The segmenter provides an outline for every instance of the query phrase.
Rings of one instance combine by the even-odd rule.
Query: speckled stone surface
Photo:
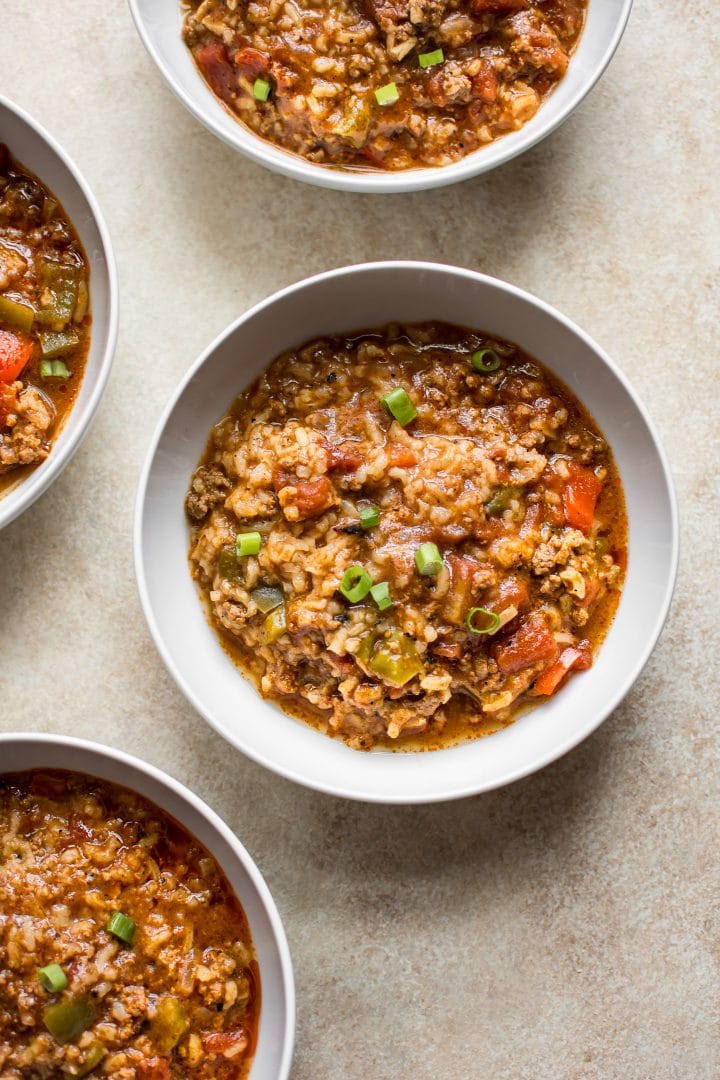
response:
[[[327,193],[268,174],[216,141],[173,99],[146,55],[122,0],[2,0],[0,87],[58,136],[88,178],[104,208],[118,254],[122,291],[121,334],[114,373],[97,421],[79,454],[49,493],[0,535],[0,728],[67,732],[122,746],[186,781],[233,825],[267,877],[285,921],[296,967],[299,1009],[295,1080],[716,1080],[720,1076],[718,807],[720,802],[718,728],[718,403],[717,297],[720,206],[717,155],[718,79],[690,77],[717,67],[707,50],[714,4],[637,0],[627,34],[607,75],[575,115],[549,140],[499,171],[454,188],[394,199]],[[495,794],[429,809],[366,807],[315,795],[271,775],[228,748],[185,703],[156,655],[136,598],[130,538],[135,487],[148,440],[167,396],[201,348],[244,308],[287,282],[342,263],[400,256],[437,259],[479,268],[535,291],[578,321],[623,365],[661,430],[677,481],[683,526],[683,561],[671,619],[650,664],[624,703],[593,737],[552,768]]]

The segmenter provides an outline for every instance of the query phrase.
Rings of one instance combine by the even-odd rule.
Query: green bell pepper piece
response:
[[[357,658],[364,662],[370,672],[382,680],[396,687],[402,687],[413,678],[425,670],[417,650],[415,642],[403,632],[396,630],[384,638],[375,638],[371,633],[364,638],[357,653]]]
[[[75,330],[60,331],[62,332],[48,331],[39,333],[42,355],[43,359],[51,359],[65,354],[71,351],[79,344],[80,338],[79,332]]]
[[[71,320],[76,308],[82,271],[77,267],[47,260],[42,263],[39,274],[39,280],[41,288],[41,305],[36,316],[37,321],[55,331],[62,331]]]
[[[513,486],[507,486],[499,489],[485,505],[485,511],[487,516],[492,517],[499,516],[509,505],[512,500],[518,498],[521,493],[521,489]]]
[[[177,998],[169,996],[161,999],[157,1006],[151,1027],[152,1036],[158,1048],[162,1054],[169,1054],[190,1028],[190,1023],[183,1005]]]
[[[48,1006],[43,1013],[43,1021],[48,1031],[59,1044],[63,1045],[73,1040],[93,1024],[95,1017],[95,1010],[92,1002],[85,998],[69,998]]]
[[[34,308],[27,304],[12,299],[4,295],[0,295],[0,323],[4,323],[9,327],[28,334],[31,330],[36,316]]]

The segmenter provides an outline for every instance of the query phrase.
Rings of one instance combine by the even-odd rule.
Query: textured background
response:
[[[116,245],[122,289],[121,339],[109,390],[84,448],[48,494],[0,536],[0,724],[4,730],[37,729],[97,738],[146,757],[193,787],[231,824],[255,856],[276,897],[294,956],[300,998],[295,1080],[577,1080],[716,1080],[720,1076],[718,852],[717,622],[718,284],[718,80],[691,76],[716,69],[718,46],[713,0],[637,0],[625,40],[603,81],[560,132],[505,168],[455,188],[393,199],[323,192],[266,173],[214,139],[172,97],[141,47],[123,0],[2,0],[0,87],[60,138],[100,198]],[[181,698],[155,653],[135,595],[131,543],[133,499],[142,458],[162,405],[199,350],[243,309],[275,289],[313,272],[348,262],[398,256],[436,259],[478,268],[535,291],[582,324],[622,364],[658,423],[674,469],[681,505],[684,557],[671,619],[649,666],[621,708],[583,746],[540,774],[491,795],[427,809],[366,807],[315,795],[265,772],[228,749]]]

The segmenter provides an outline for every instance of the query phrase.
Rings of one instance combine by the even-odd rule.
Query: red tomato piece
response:
[[[592,665],[592,652],[589,640],[584,640],[576,646],[566,648],[554,662],[537,678],[531,693],[537,696],[552,696],[566,675],[572,670],[585,670]]]
[[[541,661],[553,659],[557,653],[557,644],[553,635],[542,616],[533,615],[523,622],[507,642],[498,645],[493,649],[495,659],[501,672],[507,674],[523,670]]]
[[[590,532],[594,520],[596,504],[602,488],[602,482],[592,471],[570,462],[569,467],[570,477],[565,486],[562,496],[562,501],[565,520],[567,524],[582,531],[586,534]]]
[[[226,47],[219,42],[213,42],[198,49],[195,53],[196,60],[212,90],[222,99],[228,101],[236,94],[238,89],[237,78],[237,73],[230,60]]]
[[[30,340],[12,331],[0,330],[0,383],[10,383],[17,379],[32,358],[33,346]]]

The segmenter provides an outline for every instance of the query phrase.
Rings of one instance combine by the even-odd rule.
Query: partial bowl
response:
[[[643,405],[619,368],[584,332],[548,304],[509,284],[468,270],[428,263],[388,262],[347,267],[309,278],[266,299],[232,324],[191,367],[163,414],[144,465],[138,494],[135,527],[135,557],[140,596],[153,638],[170,672],[189,701],[229,742],[258,762],[292,780],[334,795],[387,803],[427,803],[486,791],[527,775],[561,756],[590,734],[622,700],[640,674],[660,634],[670,604],[678,558],[677,509],[668,465],[655,429]],[[561,378],[587,407],[610,443],[624,488],[629,521],[629,564],[618,611],[593,667],[552,698],[500,732],[460,746],[424,753],[355,751],[282,712],[276,704],[262,699],[225,653],[208,622],[188,566],[189,531],[183,507],[187,489],[210,432],[234,399],[277,355],[316,336],[353,331],[387,324],[436,320],[477,328],[517,343]]]
[[[608,66],[621,40],[632,6],[632,0],[590,0],[586,25],[566,75],[530,121],[524,127],[448,166],[391,172],[354,171],[315,164],[288,152],[259,137],[232,117],[218,101],[199,73],[181,35],[184,11],[180,0],[129,0],[132,15],[143,43],[168,85],[190,112],[218,137],[256,162],[283,175],[326,188],[367,193],[390,193],[423,190],[459,182],[497,167],[533,146],[557,128],[585,98]]]
[[[0,529],[12,522],[38,498],[63,471],[82,441],[98,408],[109,377],[116,344],[118,324],[118,284],[116,266],[109,233],[95,196],[77,168],[56,140],[21,108],[0,95],[0,141],[7,144],[13,157],[33,173],[59,200],[75,228],[87,255],[90,267],[91,339],[84,377],[74,405],[57,436],[47,459],[0,496]]]
[[[126,787],[145,797],[178,821],[205,846],[220,866],[246,914],[257,954],[262,996],[258,1041],[249,1080],[288,1080],[293,1054],[295,1018],[295,995],[292,965],[286,937],[277,908],[262,875],[246,850],[228,826],[200,799],[176,780],[154,767],[121,751],[81,739],[34,733],[0,734],[0,773],[35,770],[58,769],[73,771]]]

